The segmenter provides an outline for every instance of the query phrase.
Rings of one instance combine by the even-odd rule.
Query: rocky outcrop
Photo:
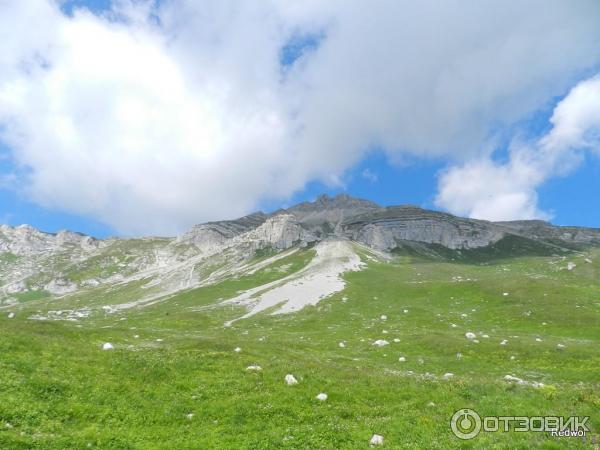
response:
[[[42,232],[29,225],[20,225],[16,227],[12,227],[5,225],[0,225],[0,252],[8,252],[18,255],[24,255],[37,254],[47,252],[59,252],[72,247],[77,247],[83,250],[92,250],[97,248],[101,245],[101,241],[89,236],[79,233],[67,231],[61,231],[57,233],[48,233]]]
[[[253,243],[258,248],[269,246],[279,249],[286,249],[298,244],[315,241],[316,237],[308,230],[304,228],[299,224],[294,216],[290,214],[278,214],[269,218],[261,225],[243,236],[243,241]]]
[[[320,196],[313,202],[304,202],[285,210],[276,211],[274,214],[292,214],[302,226],[314,232],[321,234],[331,234],[332,232],[339,231],[339,225],[345,220],[363,214],[374,213],[382,209],[380,206],[373,202],[367,200],[357,199],[344,194],[333,197],[325,195]]]
[[[175,242],[181,244],[189,244],[194,245],[200,249],[204,254],[211,254],[219,250],[235,237],[247,232],[255,229],[263,224],[268,216],[260,212],[235,220],[212,222],[196,225],[182,235],[176,238]]]
[[[589,245],[600,245],[600,228],[566,227],[568,226],[555,226],[547,222],[538,220],[531,220],[529,221],[520,221],[496,222],[495,224],[522,235],[535,239],[551,240],[562,241],[566,243]]]
[[[350,218],[341,224],[342,232],[349,238],[381,250],[391,250],[397,247],[401,241],[410,241],[431,244],[438,244],[450,249],[466,249],[484,247],[498,241],[506,234],[505,230],[489,222],[464,219],[447,214],[425,210],[411,206],[385,207],[377,211]]]

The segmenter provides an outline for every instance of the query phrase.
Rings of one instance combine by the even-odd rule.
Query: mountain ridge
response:
[[[365,237],[366,230],[357,230],[360,226],[389,227],[395,222],[402,221],[401,226],[408,230],[410,222],[417,225],[419,220],[429,220],[424,233],[400,233],[400,240],[435,243],[454,249],[480,247],[491,244],[507,234],[515,234],[526,238],[545,239],[553,239],[570,243],[599,245],[600,241],[600,228],[575,226],[558,226],[546,221],[538,220],[490,221],[478,219],[465,218],[441,211],[431,210],[408,204],[385,206],[381,206],[370,200],[352,197],[346,194],[339,194],[333,197],[323,193],[312,202],[303,202],[284,209],[279,209],[271,213],[259,211],[234,219],[211,221],[195,225],[179,236],[110,237],[102,239],[71,230],[63,230],[53,233],[40,230],[30,225],[24,224],[16,226],[0,225],[0,233],[4,234],[9,230],[30,240],[44,236],[62,242],[85,241],[91,245],[119,240],[164,238],[173,239],[181,243],[194,243],[202,245],[198,236],[204,234],[212,235],[208,240],[218,244],[262,226],[270,218],[285,215],[292,215],[300,226],[322,237],[330,234],[347,237],[354,240],[368,240],[370,245],[383,250],[390,250],[394,248],[389,236],[381,236],[387,243],[379,242],[373,237]],[[426,236],[427,232],[432,233],[436,224],[441,223],[453,224],[457,229],[467,227],[467,235],[451,237],[447,228],[445,240],[441,235],[436,238]],[[0,252],[5,251],[5,247],[0,234]],[[476,237],[477,232],[484,236]],[[444,230],[436,230],[442,234]],[[392,240],[396,238],[392,232]]]

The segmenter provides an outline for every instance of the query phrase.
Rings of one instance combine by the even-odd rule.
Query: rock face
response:
[[[220,221],[197,225],[176,239],[176,243],[189,244],[193,244],[202,251],[208,253],[212,253],[221,248],[229,240],[244,233],[255,229],[260,226],[267,220],[268,216],[259,212],[236,220]]]
[[[257,248],[262,248],[267,246],[271,246],[277,249],[286,249],[291,247],[296,244],[311,242],[316,239],[312,233],[301,226],[293,215],[282,213],[269,218],[265,222],[255,229],[245,234],[241,240],[254,243]]]
[[[92,250],[101,245],[101,241],[82,234],[68,231],[61,231],[55,234],[42,232],[28,225],[21,225],[14,228],[6,225],[0,225],[0,253],[5,252],[9,252],[16,255],[26,255],[42,253],[49,253],[61,251],[67,247],[78,248],[84,250]]]
[[[343,222],[342,227],[343,233],[352,239],[382,250],[391,250],[397,247],[400,241],[412,241],[430,244],[437,244],[450,249],[467,249],[487,246],[499,240],[506,235],[506,230],[489,222],[464,219],[447,214],[424,210],[413,206],[394,206],[352,217]]]
[[[532,238],[539,239],[552,239],[569,243],[589,245],[600,245],[600,229],[591,228],[555,226],[547,222],[536,220],[520,221],[496,222],[496,224]]]

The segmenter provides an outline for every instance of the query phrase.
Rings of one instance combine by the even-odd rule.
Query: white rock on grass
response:
[[[236,347],[234,350],[234,352],[238,353],[242,351],[243,350],[239,347]]]
[[[394,337],[393,342],[398,343],[401,341],[399,338],[395,338]]]
[[[402,356],[403,357],[399,357],[399,362],[405,362],[406,360],[406,358]]]
[[[489,335],[485,334],[484,333],[481,337],[486,339],[489,338]]]
[[[567,270],[571,271],[572,270],[575,268],[576,268],[576,264],[573,262],[568,262],[567,266]]]
[[[376,434],[374,434],[370,440],[370,442],[369,442],[371,446],[378,445],[383,445],[384,441],[384,440],[383,436]]]
[[[507,296],[510,294],[508,292],[504,292],[503,295],[503,296]]]
[[[500,343],[500,345],[507,345],[508,341],[506,340],[502,340]]]
[[[590,265],[593,261],[591,259],[587,258],[584,260],[586,263],[590,263]]]
[[[287,374],[285,377],[285,383],[289,386],[298,384],[298,380],[291,374]]]
[[[407,309],[405,309],[402,311],[406,314],[410,311]]]
[[[15,317],[15,313],[14,312],[10,312],[8,315],[8,318],[11,319]]]
[[[338,346],[341,348],[345,348],[346,346],[344,342],[339,342]]]
[[[523,381],[523,380],[517,377],[510,375],[506,375],[504,378],[505,381],[512,382],[522,383]]]
[[[544,386],[544,383],[533,381],[527,381],[511,375],[505,375],[504,380],[511,383],[515,383],[520,385],[524,385],[531,386],[535,388],[539,388]]]
[[[565,348],[565,345],[560,343],[558,345],[557,343],[557,348],[561,349]]]
[[[445,373],[442,378],[445,380],[448,380],[455,376],[454,375],[453,373]]]
[[[535,338],[535,341],[538,342],[542,342],[542,339],[540,338]]]
[[[372,345],[376,346],[381,347],[389,345],[389,343],[388,341],[379,339],[379,340],[374,341]]]
[[[452,328],[457,328],[457,325],[453,323],[450,324]]]
[[[187,419],[190,420],[194,417],[194,414],[192,413],[188,413],[186,416]]]
[[[380,320],[385,321],[387,320],[387,315],[381,315],[380,318]]]
[[[327,394],[323,393],[319,393],[316,397],[317,400],[322,401],[326,401],[328,397]]]
[[[139,337],[139,335],[134,335],[133,337],[136,339],[140,338]]]
[[[476,338],[476,337],[475,333],[471,332],[467,332],[466,334],[465,332],[465,337],[470,340],[472,340]]]
[[[102,347],[103,350],[110,350],[114,349],[114,346],[109,342],[105,343],[104,343]]]
[[[262,369],[262,367],[257,365],[251,365],[246,368],[247,371],[261,371]]]

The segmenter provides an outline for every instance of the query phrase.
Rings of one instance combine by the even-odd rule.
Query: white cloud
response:
[[[582,150],[590,149],[596,151],[600,148],[600,76],[595,76],[577,84],[556,107],[550,120],[552,124],[551,130],[536,142],[529,145],[513,143],[509,151],[509,160],[505,163],[496,163],[486,158],[450,168],[441,175],[439,181],[439,191],[436,201],[437,205],[454,213],[475,218],[494,220],[547,219],[552,215],[539,209],[536,189],[551,177],[564,175],[576,168],[582,157]]]
[[[67,18],[51,0],[0,1],[0,120],[3,140],[12,148],[12,157],[20,166],[18,187],[40,204],[97,218],[127,233],[175,233],[196,222],[240,215],[253,209],[262,198],[285,198],[314,178],[334,182],[375,144],[389,152],[479,158],[493,147],[495,132],[519,120],[565,90],[582,71],[600,62],[599,4],[595,1],[567,2],[532,1],[525,4],[468,2],[350,2],[218,1],[166,0],[158,10],[150,6],[152,2],[120,0],[115,14],[98,16],[81,9]],[[283,70],[279,62],[281,49],[292,36],[322,32],[325,36],[316,50],[304,52],[292,67]],[[535,197],[519,199],[524,208],[536,216]]]
[[[362,177],[372,183],[376,183],[378,180],[378,176],[376,172],[374,172],[368,168],[367,168],[362,171]]]

